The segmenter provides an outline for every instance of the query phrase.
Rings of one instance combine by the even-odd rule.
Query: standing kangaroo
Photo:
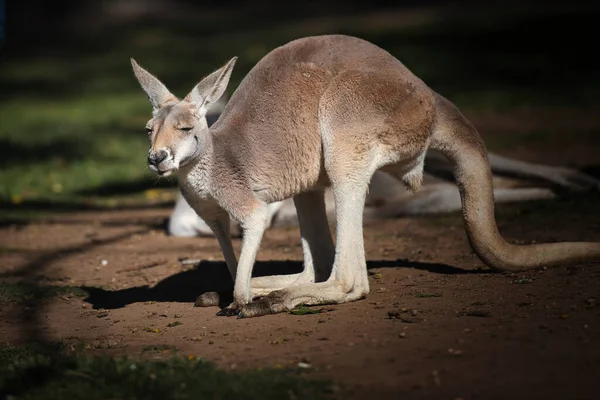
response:
[[[426,151],[430,148],[441,152],[450,160],[460,192],[467,236],[476,254],[492,269],[513,271],[600,260],[600,243],[579,242],[526,245],[512,245],[502,238],[495,223],[492,178],[484,143],[474,127],[452,103],[431,89],[388,52],[362,39],[340,35],[326,35],[295,40],[270,52],[250,71],[233,94],[220,117],[209,129],[205,117],[208,107],[224,94],[237,57],[206,77],[182,100],[177,98],[157,79],[132,60],[133,71],[153,106],[153,117],[147,125],[151,146],[148,158],[149,167],[163,177],[176,170],[183,197],[215,233],[234,283],[234,302],[216,315],[251,317],[286,311],[300,304],[310,305],[345,302],[365,298],[369,290],[363,239],[363,211],[368,184],[374,172],[381,169],[399,179],[413,192],[421,186]],[[304,272],[292,275],[251,278],[254,261],[269,218],[269,204],[293,197],[299,222],[304,261]],[[326,216],[323,190],[330,185],[335,203],[336,245],[332,240]],[[230,216],[239,222],[243,233],[240,259],[236,259],[229,233]]]

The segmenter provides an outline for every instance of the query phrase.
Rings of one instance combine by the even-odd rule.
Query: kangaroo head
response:
[[[235,57],[221,68],[202,79],[183,100],[177,98],[155,77],[137,64],[135,60],[131,59],[134,73],[138,81],[148,97],[153,109],[153,116],[148,122],[146,127],[150,143],[148,162],[149,168],[162,176],[166,176],[202,154],[210,139],[206,117],[207,110],[223,95],[228,83],[237,58]]]

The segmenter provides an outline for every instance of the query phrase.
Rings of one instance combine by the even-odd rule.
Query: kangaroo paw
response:
[[[249,318],[284,312],[288,310],[288,308],[284,304],[282,293],[275,291],[270,294],[241,307],[238,318]]]

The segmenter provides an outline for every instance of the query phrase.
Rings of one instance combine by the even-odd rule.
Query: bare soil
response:
[[[311,375],[332,379],[348,391],[344,398],[473,399],[600,399],[600,263],[515,274],[490,273],[470,249],[459,217],[407,218],[368,223],[364,229],[372,293],[365,299],[347,304],[313,307],[321,313],[303,315],[281,314],[251,319],[216,317],[217,308],[193,308],[194,299],[203,291],[228,289],[229,277],[216,241],[211,238],[177,238],[166,236],[161,226],[171,209],[143,210],[67,213],[27,224],[0,227],[0,272],[8,282],[21,280],[86,287],[88,297],[64,296],[45,299],[32,306],[15,303],[0,309],[0,341],[7,343],[47,340],[61,340],[84,352],[164,357],[174,352],[202,357],[228,369],[263,366],[297,366],[299,362],[310,364]],[[513,241],[600,240],[600,219],[581,217],[536,218],[534,213],[520,213],[518,206],[502,206],[498,224],[503,235]],[[297,228],[268,230],[263,242],[256,267],[256,274],[289,273],[300,270],[302,257]],[[512,152],[524,159],[540,161],[548,154],[553,164],[576,165],[597,160],[598,144],[574,143],[575,151],[567,153],[549,145],[525,152],[521,147]],[[180,257],[206,259],[199,266],[179,264]],[[490,116],[490,126],[503,122]]]

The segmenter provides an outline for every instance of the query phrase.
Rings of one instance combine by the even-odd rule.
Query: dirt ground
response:
[[[22,280],[87,287],[88,297],[60,296],[44,300],[32,307],[8,306],[0,310],[0,337],[2,342],[19,343],[35,340],[61,340],[89,353],[131,354],[162,358],[176,350],[183,354],[204,357],[227,369],[263,366],[296,366],[300,362],[310,365],[311,376],[330,378],[352,392],[347,398],[470,399],[600,399],[600,263],[515,274],[490,273],[471,251],[458,217],[408,218],[366,223],[365,232],[371,291],[366,299],[351,303],[313,308],[322,312],[308,315],[280,314],[251,319],[216,317],[217,308],[193,308],[193,301],[202,291],[227,289],[229,276],[214,238],[176,238],[165,235],[162,225],[170,209],[65,213],[38,222],[0,226],[0,271],[7,280]],[[582,217],[574,220],[559,216],[541,223],[533,216],[505,206],[498,223],[503,236],[512,241],[600,240],[600,219]],[[299,271],[302,257],[297,228],[268,230],[259,254],[256,274]],[[511,154],[539,162],[546,154],[554,163],[566,165],[588,164],[597,158],[598,147],[574,143],[573,152],[564,152],[558,147],[538,147],[535,153],[516,148]],[[180,265],[179,258],[203,258],[201,265]],[[490,117],[489,126],[502,126],[502,122]]]

